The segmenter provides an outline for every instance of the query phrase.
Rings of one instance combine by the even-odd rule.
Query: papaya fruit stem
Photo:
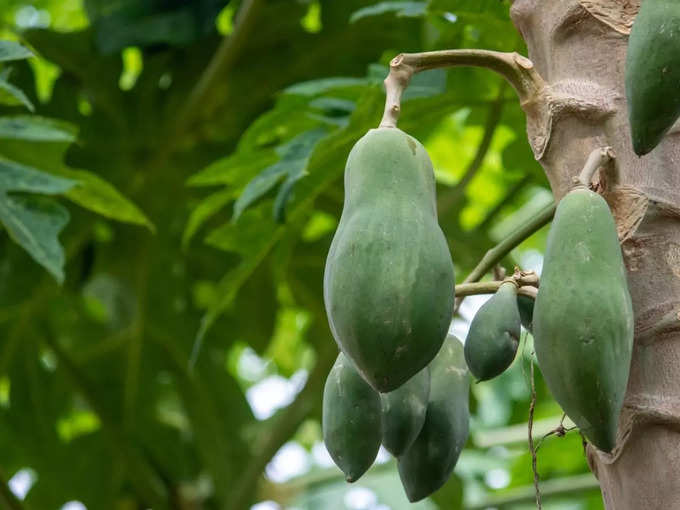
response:
[[[575,187],[581,187],[590,188],[593,177],[597,171],[615,158],[615,156],[611,147],[601,147],[592,151],[588,157],[584,166],[579,175],[574,180]]]
[[[458,297],[458,288],[465,284],[477,282],[509,253],[513,249],[530,236],[551,221],[555,213],[556,205],[552,203],[543,209],[535,216],[501,241],[495,246],[487,251],[485,255],[474,269],[465,279],[462,284],[456,285],[456,294]],[[454,312],[457,310],[465,295],[461,294],[456,300],[456,304],[454,308]]]
[[[403,53],[395,57],[390,63],[390,71],[384,82],[386,90],[386,101],[384,114],[379,127],[396,127],[401,110],[401,96],[415,73],[438,68],[461,66],[480,67],[492,70],[503,76],[515,89],[523,105],[530,103],[539,98],[546,87],[545,83],[535,69],[532,61],[516,52],[501,52],[477,49],[457,49],[418,53]]]
[[[504,281],[495,281],[468,283],[459,284],[455,288],[455,293],[457,297],[464,297],[472,295],[493,294],[497,292],[501,285],[508,283],[508,279]],[[537,292],[538,278],[533,272],[529,277],[516,280],[512,278],[512,283],[518,286],[518,294],[526,295],[535,299]]]

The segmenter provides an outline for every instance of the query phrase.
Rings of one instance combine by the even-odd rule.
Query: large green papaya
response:
[[[449,336],[445,341],[439,353],[430,365],[431,385],[425,422],[421,431],[415,441],[398,459],[398,471],[408,499],[412,502],[418,501],[433,493],[445,484],[454,468],[468,436],[469,426],[469,391],[470,377],[464,359],[463,346],[457,338]]]
[[[532,297],[526,296],[527,295],[518,294],[517,299],[517,303],[519,311],[521,322],[525,329],[531,333],[533,332],[533,313],[535,301]]]
[[[571,191],[560,201],[548,236],[540,287],[534,308],[533,334],[538,362],[546,382],[554,397],[590,442],[602,450],[611,451],[615,444],[618,420],[627,384],[632,352],[634,323],[625,270],[614,221],[607,203],[601,196],[582,186]]]
[[[354,482],[364,474],[375,460],[381,443],[381,403],[379,394],[364,381],[348,358],[340,353],[326,380],[323,396],[322,415],[322,430],[325,445],[335,463],[344,473],[348,482]]]
[[[454,282],[453,265],[447,243],[437,221],[433,167],[425,150],[417,140],[397,128],[380,128],[371,130],[356,143],[349,155],[345,172],[345,199],[342,215],[327,258],[324,279],[324,300],[332,333],[344,353],[351,358],[364,378],[379,392],[389,392],[399,387],[427,365],[439,351],[451,321],[454,298]]]
[[[491,379],[501,374],[512,364],[518,349],[521,330],[521,320],[517,302],[517,286],[513,281],[503,282],[498,290],[479,310],[473,319],[470,326],[464,349],[466,361],[471,373],[480,381]]]
[[[680,115],[680,67],[677,62],[680,51],[680,3],[676,0],[644,0],[632,28],[628,44],[625,72],[625,85],[633,147],[637,155],[643,155],[655,148]]]
[[[382,444],[393,456],[398,457],[413,443],[420,432],[425,420],[430,390],[430,372],[427,366],[399,388],[391,392],[381,394],[382,408]]]

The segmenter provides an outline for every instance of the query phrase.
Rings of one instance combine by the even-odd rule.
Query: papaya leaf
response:
[[[77,182],[70,179],[54,176],[35,169],[12,161],[0,159],[0,193],[11,192],[26,192],[53,195],[67,193]]]
[[[0,74],[0,103],[12,106],[19,105],[24,105],[29,111],[33,112],[35,108],[33,104],[21,89],[8,82],[9,73],[10,69],[4,69]]]
[[[112,185],[95,174],[86,170],[67,168],[62,162],[65,151],[76,138],[76,129],[71,124],[37,116],[17,116],[13,117],[0,117],[0,155],[40,169],[42,173],[62,177],[77,184],[64,192],[66,198],[86,209],[114,220],[144,226],[154,232],[155,226],[138,207],[123,195]]]
[[[38,116],[5,116],[0,118],[0,138],[48,142],[74,142],[76,137],[74,128],[68,123]]]
[[[427,2],[403,2],[390,1],[386,2],[381,2],[377,4],[362,8],[354,12],[349,19],[351,24],[365,17],[374,16],[389,13],[394,13],[399,17],[420,17],[426,14]]]
[[[253,212],[253,217],[221,228],[210,234],[206,242],[222,249],[239,253],[242,257],[241,262],[222,277],[217,286],[217,297],[203,316],[200,327],[195,338],[191,356],[191,365],[195,363],[206,334],[218,318],[233,302],[239,290],[255,271],[285,234],[288,228],[284,225],[277,225],[272,218],[266,218],[263,212],[269,203],[262,203],[257,213]],[[353,144],[379,119],[382,112],[384,98],[382,92],[377,88],[369,88],[361,97],[347,127],[336,131],[318,142],[309,156],[308,175],[290,206],[287,223],[304,220],[312,207],[317,196],[340,177],[344,169],[344,162]],[[257,226],[257,230],[246,233],[237,233],[236,229],[242,228],[246,230],[253,225]],[[258,215],[263,223],[258,226],[255,220],[254,215]]]
[[[284,94],[307,96],[315,96],[329,91],[333,89],[354,87],[361,86],[365,86],[369,82],[364,78],[337,77],[335,78],[325,78],[298,83],[283,90]]]
[[[206,198],[197,206],[193,209],[190,216],[182,238],[182,246],[186,249],[195,234],[205,222],[212,217],[234,198],[234,192],[228,188],[219,191],[210,195]]]
[[[214,230],[207,236],[206,243],[222,250],[240,254],[245,258],[249,254],[260,250],[266,246],[275,230],[276,226],[267,212],[272,203],[268,201],[245,211],[238,222],[228,222]]]
[[[212,163],[207,167],[191,177],[186,183],[191,186],[212,186],[221,184],[225,184],[233,186],[243,186],[260,170],[275,163],[278,159],[275,150],[248,151],[237,152],[227,157],[218,160]],[[242,181],[245,174],[246,180]]]
[[[0,160],[0,219],[11,238],[26,250],[33,258],[53,275],[59,283],[63,282],[64,252],[58,240],[59,233],[68,222],[69,218],[68,211],[53,200],[25,195],[9,195],[8,192],[37,193],[52,195],[67,193],[77,183],[72,180],[50,175],[29,167],[5,160]]]
[[[67,209],[53,200],[32,196],[14,196],[5,194],[0,196],[0,218],[11,238],[26,250],[32,258],[50,272],[61,285],[64,279],[63,269],[65,258],[63,249],[58,239],[58,235],[68,222],[70,217]]]
[[[20,60],[32,57],[33,53],[29,49],[14,41],[1,40],[0,43],[0,62],[18,60]]]
[[[124,196],[112,185],[95,174],[85,170],[65,169],[60,170],[58,174],[73,178],[78,181],[78,185],[69,190],[65,195],[68,199],[84,208],[103,216],[118,221],[143,226],[154,232],[156,227],[145,214],[131,201]]]
[[[233,221],[237,221],[245,209],[275,186],[282,178],[286,178],[284,183],[278,193],[274,206],[274,217],[280,221],[284,215],[285,208],[295,183],[305,176],[309,158],[319,141],[328,133],[323,129],[320,128],[305,132],[283,145],[279,146],[276,150],[281,159],[276,163],[268,167],[252,180],[248,184],[234,205]]]
[[[434,69],[428,71],[416,74],[413,78],[408,88],[402,96],[403,100],[406,100],[430,97],[442,94],[446,91],[447,77],[447,71],[443,69]],[[388,74],[385,71],[385,76]]]

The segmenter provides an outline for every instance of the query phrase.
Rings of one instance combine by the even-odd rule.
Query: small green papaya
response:
[[[322,430],[325,445],[335,463],[344,472],[347,482],[354,482],[364,474],[375,460],[381,443],[381,403],[379,394],[363,380],[352,363],[344,354],[340,353],[326,380],[323,396],[322,415]]]
[[[454,303],[454,280],[453,265],[447,242],[437,222],[434,175],[431,162],[423,146],[415,139],[397,128],[380,128],[371,130],[355,144],[349,155],[345,172],[345,199],[342,215],[327,257],[324,278],[324,300],[331,330],[342,351],[352,360],[363,377],[379,392],[390,392],[399,387],[425,367],[437,354],[448,331]]]
[[[518,294],[517,297],[517,303],[519,311],[521,322],[525,329],[531,333],[533,332],[533,313],[535,301],[534,299],[526,295]]]
[[[625,69],[625,85],[633,147],[636,154],[640,156],[648,153],[655,148],[680,115],[680,66],[678,66],[678,56],[680,52],[680,3],[676,0],[644,0],[632,28],[628,44]]]
[[[439,353],[430,365],[431,383],[425,422],[421,431],[415,441],[398,459],[398,471],[408,499],[412,502],[421,500],[439,489],[445,484],[454,468],[468,436],[469,426],[469,391],[470,377],[464,359],[463,347],[460,341],[453,336],[449,336],[445,341]]]
[[[491,379],[501,374],[512,364],[518,349],[521,330],[521,319],[518,307],[517,296],[518,287],[514,282],[508,281],[502,284],[498,290],[479,310],[473,319],[470,326],[464,349],[466,361],[471,373],[480,381]]]
[[[420,432],[424,423],[428,403],[430,388],[430,374],[429,367],[426,367],[405,383],[399,388],[391,392],[381,394],[382,410],[382,444],[393,456],[398,457],[413,443]]]
[[[631,298],[628,290],[626,274],[614,220],[607,204],[600,195],[582,186],[571,191],[560,201],[548,236],[540,287],[534,308],[533,336],[538,363],[548,386],[557,401],[589,441],[603,451],[611,451],[615,444],[618,421],[627,384],[632,353],[634,324]]]

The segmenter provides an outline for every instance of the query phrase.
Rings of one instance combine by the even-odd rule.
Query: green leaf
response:
[[[276,151],[267,149],[260,151],[250,151],[238,152],[227,157],[217,160],[201,171],[190,178],[187,182],[189,186],[211,186],[221,184],[226,184],[236,186],[241,185],[245,185],[252,176],[262,169],[276,162],[277,158]],[[246,175],[246,181],[243,183],[243,175]]]
[[[146,227],[153,232],[156,228],[146,215],[132,202],[123,195],[112,185],[89,171],[68,169],[58,170],[58,174],[77,180],[78,185],[67,191],[65,197],[84,208],[103,216],[117,221],[134,224]]]
[[[365,7],[354,12],[350,18],[350,24],[366,17],[379,15],[387,13],[394,13],[399,17],[418,17],[423,16],[426,12],[427,6],[427,2],[408,2],[388,1]]]
[[[270,190],[283,177],[287,177],[278,194],[274,206],[274,216],[279,220],[283,218],[286,204],[296,182],[306,174],[306,168],[311,154],[319,141],[326,135],[326,131],[322,129],[316,129],[303,133],[275,150],[282,158],[276,163],[268,167],[251,181],[246,187],[235,203],[233,221],[237,220],[246,208]]]
[[[64,122],[37,116],[5,116],[0,118],[0,138],[48,142],[73,142],[76,138],[74,128],[69,124]]]
[[[2,124],[5,119],[8,125],[16,125],[17,130],[5,140],[0,140],[0,154],[41,169],[41,175],[51,174],[56,177],[65,177],[67,181],[77,185],[65,190],[65,197],[84,208],[106,217],[119,221],[144,226],[154,232],[155,226],[138,207],[118,191],[114,186],[92,172],[80,169],[71,169],[64,166],[62,161],[64,152],[75,137],[75,128],[68,123],[32,116],[22,117],[0,117],[0,139],[2,139]],[[25,167],[19,165],[23,173]]]
[[[225,224],[211,232],[206,239],[206,243],[222,250],[240,254],[246,258],[249,254],[258,251],[262,246],[266,246],[276,227],[268,213],[269,202],[265,202],[257,207],[252,208],[244,213],[238,223],[230,222]]]
[[[402,97],[404,101],[421,98],[426,98],[438,95],[446,92],[447,76],[447,71],[443,69],[433,69],[415,75]],[[384,75],[385,77],[388,71],[386,67]]]
[[[287,226],[274,223],[273,219],[264,214],[267,202],[249,212],[253,217],[241,221],[224,226],[210,234],[207,241],[211,245],[230,251],[236,252],[242,255],[241,263],[226,273],[218,283],[217,298],[204,315],[199,330],[196,335],[191,357],[192,363],[195,362],[206,334],[218,318],[232,303],[238,291],[263,261],[287,231]],[[304,220],[316,197],[341,176],[344,168],[344,161],[352,146],[381,116],[384,100],[383,93],[376,88],[366,89],[364,95],[359,102],[346,129],[338,130],[322,140],[316,145],[309,159],[309,177],[301,185],[302,189],[291,206],[289,223],[299,220]],[[240,227],[245,232],[237,232]],[[256,213],[260,219],[255,218]]]
[[[7,194],[0,196],[0,219],[6,228],[11,238],[25,249],[35,260],[49,271],[61,285],[65,276],[63,270],[65,258],[63,249],[58,239],[59,234],[69,220],[69,211],[53,200],[32,196],[11,196]]]
[[[76,182],[70,179],[58,177],[12,161],[0,159],[0,192],[28,192],[52,195],[65,193],[72,189]]]
[[[32,112],[34,111],[34,106],[22,90],[8,82],[9,73],[9,69],[5,69],[0,75],[0,103],[12,106],[23,104],[26,108]]]
[[[333,78],[325,78],[298,83],[283,90],[284,94],[307,96],[313,96],[327,92],[333,89],[355,87],[360,86],[364,86],[369,82],[364,78],[337,77]]]
[[[14,41],[0,40],[0,62],[16,60],[20,60],[32,57],[33,53],[25,47]]]
[[[226,189],[212,194],[205,199],[196,207],[192,211],[183,235],[182,244],[185,249],[188,247],[190,241],[201,226],[209,219],[213,216],[234,198],[234,192],[230,189]]]

